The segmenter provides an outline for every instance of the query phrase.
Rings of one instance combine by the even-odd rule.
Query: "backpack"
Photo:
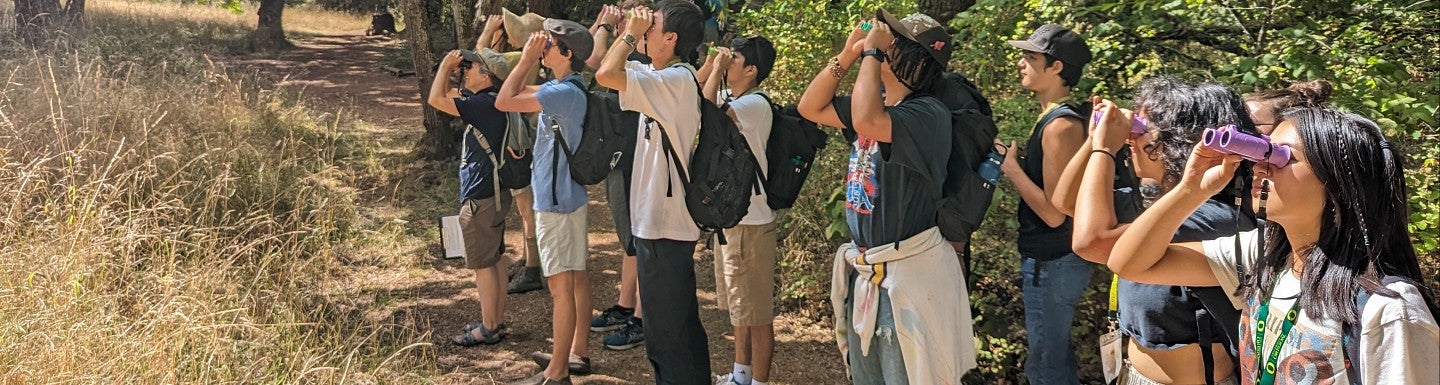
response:
[[[517,112],[506,112],[506,132],[502,140],[501,151],[493,151],[485,137],[479,130],[467,124],[466,134],[475,136],[486,154],[490,156],[495,165],[493,175],[499,182],[498,187],[508,189],[521,189],[529,186],[531,177],[531,164],[534,156],[530,151],[533,142],[528,135],[531,129],[528,122]],[[471,151],[464,146],[462,141],[462,154]],[[511,152],[522,155],[518,158],[510,156]],[[497,188],[496,194],[501,193]]]
[[[991,150],[998,131],[989,102],[969,80],[957,73],[945,73],[931,94],[951,110],[951,150],[947,163],[948,176],[941,186],[936,221],[944,238],[952,242],[962,242],[968,244],[972,233],[979,228],[993,200],[994,185],[979,176],[977,169]],[[968,273],[968,245],[965,259]]]
[[[792,207],[798,196],[809,173],[818,151],[828,146],[828,135],[813,123],[800,116],[795,105],[791,104],[783,107],[773,103],[767,94],[761,92],[757,94],[765,98],[772,108],[772,125],[765,150],[767,157],[766,172],[763,184],[769,207],[776,210]]]
[[[715,232],[722,245],[727,243],[721,230],[735,227],[748,212],[749,200],[752,193],[758,195],[762,184],[760,167],[745,139],[732,120],[715,104],[704,98],[697,79],[695,79],[701,115],[701,124],[688,172],[684,166],[663,125],[647,117],[647,124],[655,124],[660,130],[663,151],[678,168],[688,212],[701,230]],[[672,191],[667,191],[667,197],[672,196]]]
[[[618,94],[602,91],[588,90],[580,80],[572,78],[567,80],[586,93],[587,105],[580,141],[574,152],[568,151],[570,147],[560,135],[556,137],[569,162],[571,178],[583,185],[592,185],[603,181],[619,161],[623,154],[632,152],[635,146],[637,131],[635,123],[639,121],[639,112],[624,111],[619,108]]]

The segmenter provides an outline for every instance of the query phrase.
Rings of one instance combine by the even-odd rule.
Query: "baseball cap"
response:
[[[883,9],[878,9],[876,18],[882,21],[895,33],[909,40],[916,42],[925,47],[934,59],[943,65],[948,64],[952,53],[951,37],[939,22],[927,15],[920,13],[914,13],[902,19],[897,19],[894,15]]]
[[[744,56],[746,64],[756,66],[757,70],[756,80],[761,81],[767,78],[773,68],[774,63],[777,55],[772,42],[763,36],[757,35],[756,36],[744,37],[732,39],[730,43],[732,49]]]
[[[1093,57],[1091,51],[1083,38],[1073,31],[1057,24],[1044,24],[1036,30],[1027,40],[1009,40],[1009,44],[1018,48],[1028,51],[1045,53],[1069,65],[1083,66],[1089,63]]]
[[[507,36],[508,43],[513,47],[523,47],[532,34],[541,30],[541,26],[545,18],[535,13],[528,12],[521,16],[516,15],[508,9],[502,8],[503,27]]]
[[[505,79],[511,71],[511,67],[502,54],[488,48],[484,48],[478,52],[467,50],[459,50],[463,59],[474,63],[480,66],[483,71],[493,74],[500,79]]]
[[[593,50],[593,38],[588,29],[578,23],[569,20],[557,19],[546,19],[543,23],[543,30],[548,33],[572,51],[572,56],[584,59],[588,59]]]

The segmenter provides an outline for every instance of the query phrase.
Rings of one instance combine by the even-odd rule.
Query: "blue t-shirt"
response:
[[[461,204],[470,199],[483,199],[493,197],[494,193],[493,168],[493,158],[489,157],[475,135],[463,134],[464,150],[461,155],[461,163],[459,167],[460,191]],[[472,95],[459,97],[454,99],[460,118],[467,124],[473,127],[486,138],[491,149],[499,150],[505,135],[506,126],[506,114],[494,108],[496,98],[493,87]]]
[[[580,144],[587,104],[585,91],[571,82],[582,79],[578,74],[573,74],[564,79],[552,80],[542,84],[536,94],[542,109],[539,116],[532,171],[532,183],[534,195],[534,210],[557,213],[572,213],[588,202],[588,196],[584,186],[571,179],[567,157],[560,149],[554,131],[557,125],[572,153]]]

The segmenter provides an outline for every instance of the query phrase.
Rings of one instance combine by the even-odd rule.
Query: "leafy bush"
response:
[[[1242,92],[1280,87],[1291,82],[1322,78],[1337,83],[1336,104],[1378,120],[1408,155],[1412,216],[1410,225],[1428,277],[1440,276],[1440,151],[1440,132],[1435,123],[1440,83],[1435,81],[1440,53],[1440,35],[1425,32],[1440,29],[1440,17],[1434,4],[1409,5],[1377,0],[1352,2],[1260,1],[1215,2],[1148,0],[1122,2],[981,0],[949,22],[956,43],[951,68],[969,76],[994,103],[1001,139],[1023,141],[1028,135],[1040,107],[1019,85],[1015,63],[1020,55],[1004,40],[1023,39],[1040,23],[1057,22],[1078,30],[1096,53],[1077,95],[1099,94],[1124,102],[1140,79],[1159,74],[1175,74],[1227,84]],[[966,383],[1019,383],[1024,355],[1023,309],[1020,300],[1015,211],[1018,197],[1008,185],[1000,190],[985,226],[976,234],[972,297],[982,366]],[[837,50],[849,28],[882,6],[901,16],[917,10],[914,1],[842,0],[775,0],[736,15],[740,33],[762,33],[776,42],[779,60],[764,87],[782,100],[793,102]],[[843,197],[838,191],[850,145],[832,133],[832,145],[816,163],[812,178],[796,207],[783,215],[782,303],[827,321],[829,266],[835,245],[848,239],[843,222]],[[1104,328],[1104,295],[1110,275],[1098,269],[1078,311],[1074,337],[1087,383],[1100,381],[1094,342]]]

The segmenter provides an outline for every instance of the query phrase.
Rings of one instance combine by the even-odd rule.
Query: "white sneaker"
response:
[[[717,376],[715,385],[745,385],[747,384],[742,384],[734,380],[733,373],[728,373],[724,375]]]

